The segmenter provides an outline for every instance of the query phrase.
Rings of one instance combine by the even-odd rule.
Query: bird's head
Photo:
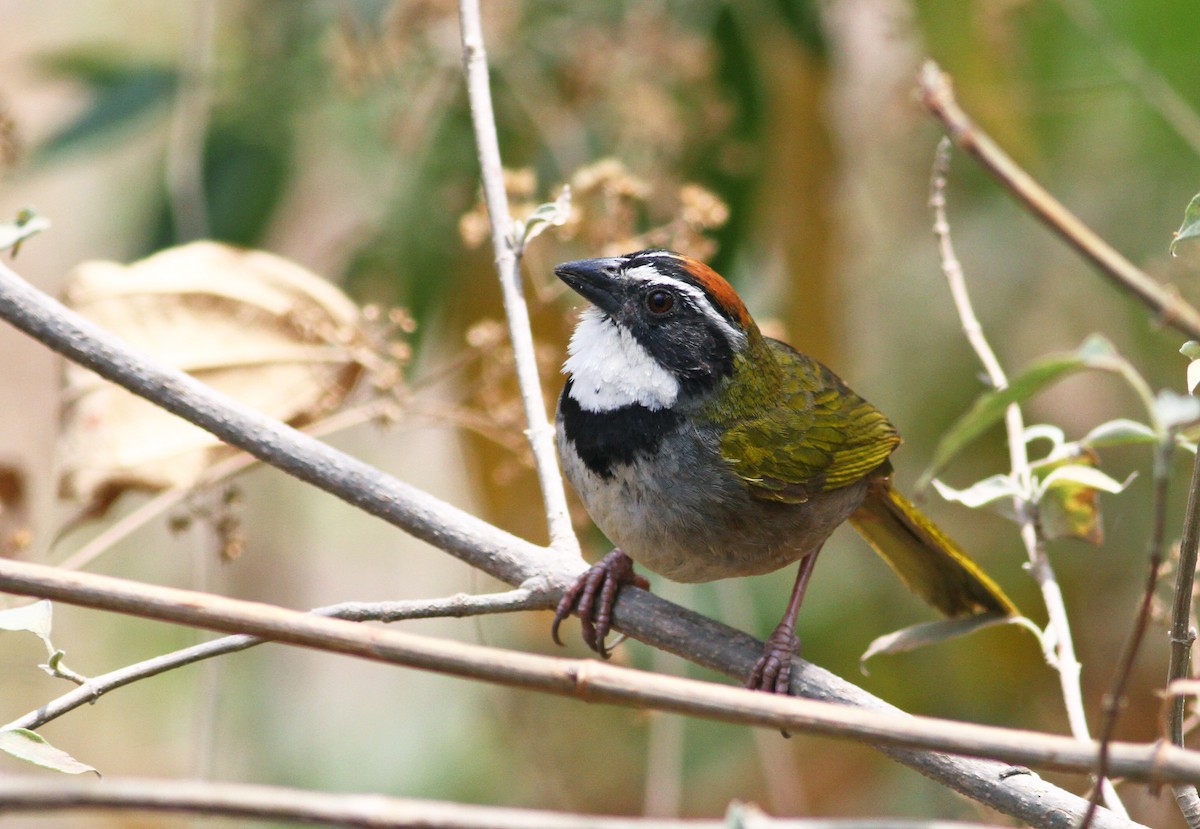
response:
[[[569,262],[556,266],[555,274],[594,306],[583,312],[570,344],[564,371],[572,376],[572,395],[585,410],[604,411],[628,405],[640,405],[652,409],[670,408],[682,396],[703,393],[733,371],[734,357],[761,335],[739,296],[726,280],[702,262],[665,250],[644,250],[622,256]]]

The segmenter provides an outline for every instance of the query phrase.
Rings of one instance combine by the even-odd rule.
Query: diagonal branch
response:
[[[0,262],[0,317],[77,363],[279,469],[312,484],[512,585],[533,578],[570,581],[585,565],[574,555],[533,545],[366,464],[214,390],[185,373],[160,364],[130,348],[118,338],[29,285],[7,266]]]
[[[1131,294],[1152,310],[1160,323],[1172,327],[1194,339],[1200,339],[1200,312],[1171,289],[1157,282],[1097,235],[1039,184],[996,144],[959,106],[954,97],[951,81],[932,60],[924,65],[919,80],[919,90],[922,103],[943,125],[956,145],[971,155],[1034,215],[1124,291]]]

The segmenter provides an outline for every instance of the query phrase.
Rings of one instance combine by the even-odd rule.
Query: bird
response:
[[[550,634],[561,645],[560,626],[573,612],[581,618],[584,643],[605,658],[616,598],[625,585],[650,587],[633,563],[676,582],[693,583],[768,573],[799,561],[795,583],[783,616],[745,682],[750,689],[788,694],[793,655],[800,650],[796,619],[820,550],[837,527],[848,520],[914,593],[949,617],[980,613],[1013,616],[1017,610],[999,586],[925,515],[893,486],[890,457],[902,439],[889,420],[823,364],[780,341],[763,335],[732,285],[704,262],[669,250],[645,249],[624,255],[566,262],[555,267],[555,275],[586,301],[569,341],[556,417],[556,443],[563,471],[595,524],[616,546],[566,590],[556,609]]]

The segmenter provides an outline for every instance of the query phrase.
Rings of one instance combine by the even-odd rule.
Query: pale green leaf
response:
[[[56,651],[50,640],[52,620],[52,603],[46,599],[31,604],[4,610],[0,610],[0,630],[15,631],[26,631],[34,634],[40,638],[47,648],[49,654],[53,655]]]
[[[1155,431],[1145,424],[1128,419],[1118,418],[1101,424],[1093,428],[1081,439],[1080,444],[1086,447],[1097,448],[1124,445],[1154,443],[1157,439]]]
[[[1014,403],[1023,403],[1050,384],[1074,372],[1084,369],[1097,369],[1121,373],[1125,363],[1108,340],[1098,335],[1091,335],[1076,351],[1050,356],[1037,361],[1011,380],[1007,388],[987,391],[980,395],[972,406],[950,429],[940,440],[930,465],[923,474],[917,488],[924,488],[941,469],[962,449],[1002,419],[1008,406]]]
[[[1200,341],[1196,341],[1192,340],[1185,343],[1179,348],[1180,353],[1190,360],[1195,360],[1200,359]]]
[[[1159,392],[1154,401],[1154,417],[1162,424],[1164,429],[1181,426],[1193,423],[1200,419],[1200,399],[1193,396],[1186,396],[1164,389]],[[1189,367],[1189,384],[1190,382],[1191,367]]]
[[[1179,242],[1189,239],[1200,237],[1200,194],[1193,197],[1186,209],[1184,218],[1180,229],[1175,233],[1169,249],[1172,256],[1176,255],[1176,248]]]
[[[24,209],[18,212],[17,218],[13,221],[0,222],[0,250],[12,249],[14,256],[22,242],[32,236],[49,228],[50,224],[49,220],[28,209]]]
[[[1052,445],[1052,451],[1048,454],[1053,454],[1065,444],[1065,434],[1060,427],[1049,424],[1036,424],[1028,427],[1024,430],[1024,441],[1027,445],[1038,440],[1048,440]]]
[[[88,772],[100,775],[96,769],[77,760],[65,752],[52,746],[40,735],[26,729],[0,729],[0,750],[22,760],[44,768],[70,774],[78,774]]]
[[[548,228],[565,224],[571,214],[571,192],[569,186],[564,186],[559,196],[555,201],[541,204],[522,222],[518,222],[517,229],[519,245],[522,249]]]
[[[970,508],[978,508],[1002,499],[1010,499],[1018,493],[1018,489],[1011,477],[1004,475],[995,475],[977,482],[964,490],[955,489],[936,479],[931,482],[942,498],[948,501],[962,504]]]
[[[1040,481],[1038,489],[1038,497],[1054,487],[1072,485],[1076,485],[1114,494],[1122,492],[1136,475],[1132,474],[1123,482],[1119,482],[1094,467],[1076,464],[1070,464],[1056,468]]]
[[[868,659],[879,654],[891,654],[903,652],[961,637],[981,629],[999,624],[1012,622],[1019,617],[1006,616],[992,612],[917,624],[879,637],[874,640],[860,658],[860,668],[866,673],[864,665]]]

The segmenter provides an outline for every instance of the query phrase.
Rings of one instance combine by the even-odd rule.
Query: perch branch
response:
[[[738,724],[870,741],[875,744],[945,750],[958,754],[985,755],[1060,771],[1093,772],[1097,763],[1095,742],[1053,735],[844,706],[641,671],[591,660],[565,659],[434,638],[313,615],[265,604],[15,561],[0,559],[0,590],[220,631],[236,631],[290,644],[594,702],[660,710]],[[1163,745],[1112,744],[1112,769],[1124,777],[1151,782],[1200,781],[1200,753]],[[1007,768],[1008,779],[1024,776],[1028,769]]]

